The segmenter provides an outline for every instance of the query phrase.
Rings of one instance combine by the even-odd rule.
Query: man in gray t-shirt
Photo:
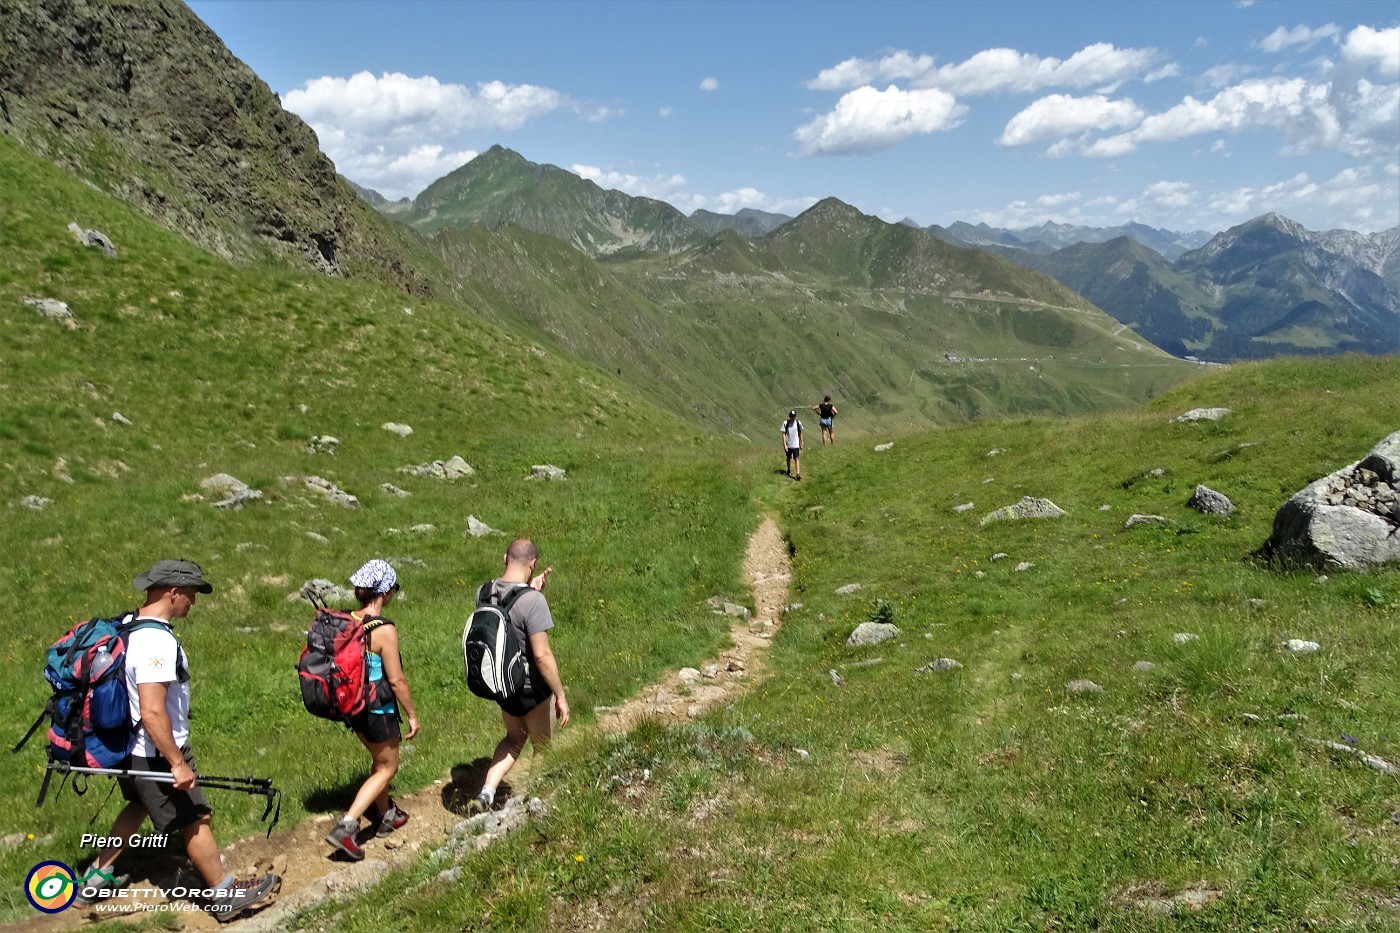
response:
[[[503,597],[518,587],[528,587],[533,591],[522,594],[511,607],[509,618],[527,647],[529,662],[526,682],[521,694],[500,703],[506,733],[495,750],[480,793],[470,802],[471,812],[482,812],[493,807],[496,789],[518,759],[527,738],[538,748],[549,743],[553,735],[556,716],[560,727],[568,725],[569,709],[556,661],[550,646],[548,632],[554,624],[543,590],[552,568],[535,575],[539,552],[529,539],[520,539],[512,542],[504,557],[505,573],[489,584],[495,594]]]

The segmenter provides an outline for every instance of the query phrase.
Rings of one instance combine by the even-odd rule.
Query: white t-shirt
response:
[[[126,663],[126,679],[132,721],[140,721],[139,685],[145,683],[167,683],[166,707],[176,745],[182,747],[188,742],[190,697],[189,681],[179,682],[177,670],[187,669],[187,660],[182,649],[171,631],[162,627],[151,626],[131,632],[127,638]],[[147,757],[160,757],[160,752],[150,740],[143,726],[135,736],[129,754]]]
[[[780,431],[784,434],[786,447],[789,449],[799,448],[801,444],[801,436],[802,428],[801,423],[798,419],[793,419],[790,426],[786,420],[780,426]]]

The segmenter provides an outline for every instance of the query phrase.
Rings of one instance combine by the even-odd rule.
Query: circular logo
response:
[[[35,866],[28,874],[25,884],[25,891],[29,901],[34,908],[45,913],[58,913],[69,907],[77,895],[77,887],[75,875],[72,869],[64,863],[57,861],[46,861]]]

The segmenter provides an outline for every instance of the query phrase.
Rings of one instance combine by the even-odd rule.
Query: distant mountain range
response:
[[[1174,261],[1189,250],[1203,246],[1211,237],[1210,233],[1199,231],[1184,234],[1136,223],[1104,228],[1048,222],[1037,227],[1017,229],[993,228],[984,223],[973,225],[963,222],[955,222],[946,228],[935,225],[925,228],[929,233],[960,245],[979,247],[1003,247],[1043,255],[1080,243],[1102,243],[1126,236]]]

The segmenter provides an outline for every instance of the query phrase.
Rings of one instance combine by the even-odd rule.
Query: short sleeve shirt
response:
[[[525,695],[549,694],[549,686],[536,680],[534,659],[529,639],[531,635],[547,631],[553,628],[554,623],[544,594],[531,588],[526,584],[516,584],[497,579],[492,581],[492,591],[499,601],[517,587],[525,587],[528,591],[519,597],[513,605],[509,614],[510,621],[523,641],[530,660],[524,691]]]
[[[800,448],[801,442],[801,438],[802,426],[800,420],[794,419],[790,425],[785,420],[780,426],[780,430],[784,435],[787,448],[792,449]]]
[[[126,653],[126,680],[132,721],[140,721],[139,685],[147,683],[167,683],[166,708],[176,745],[183,748],[189,742],[189,722],[190,692],[188,680],[181,682],[178,671],[188,669],[187,659],[173,632],[164,627],[149,626],[132,632],[128,635]],[[129,754],[157,758],[160,753],[143,728],[138,730]]]

